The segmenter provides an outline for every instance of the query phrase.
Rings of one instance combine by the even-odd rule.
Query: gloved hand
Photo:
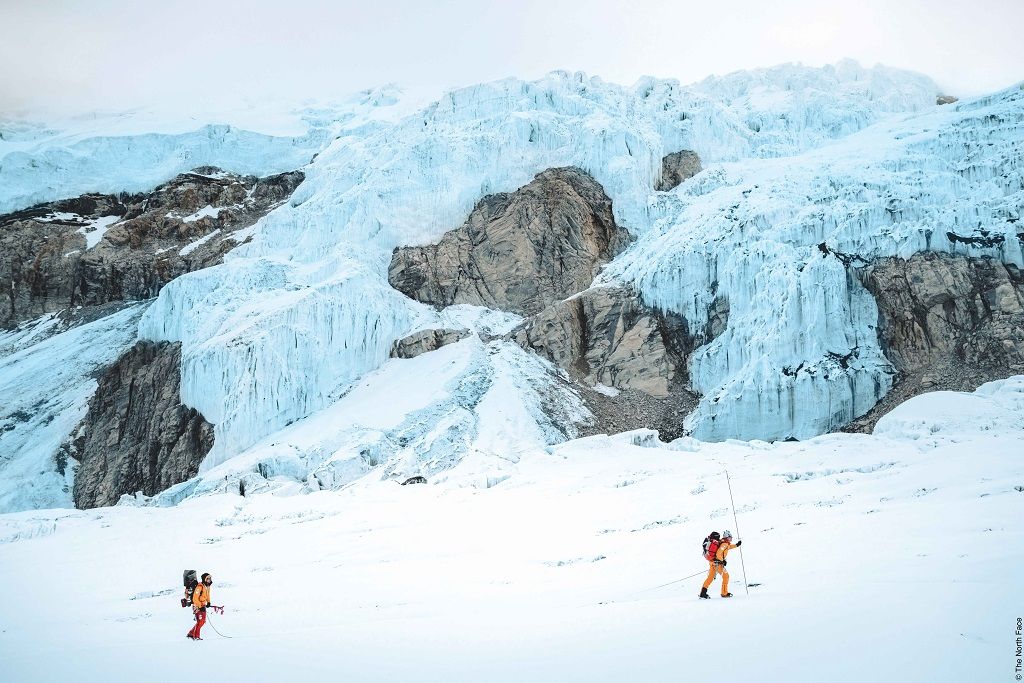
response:
[[[738,547],[742,544],[742,540],[738,540],[735,545],[737,547]]]

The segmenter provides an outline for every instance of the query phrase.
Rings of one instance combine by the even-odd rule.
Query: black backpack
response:
[[[193,593],[198,584],[197,576],[195,570],[185,570],[183,576],[184,590],[184,596],[181,600],[181,605],[183,608],[191,605]]]

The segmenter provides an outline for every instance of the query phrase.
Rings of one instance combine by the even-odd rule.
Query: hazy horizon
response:
[[[307,0],[284,8],[264,0],[208,4],[190,0],[143,7],[125,0],[98,0],[87,5],[61,0],[38,2],[8,0],[0,28],[0,114],[23,116],[69,115],[97,110],[115,111],[139,108],[178,110],[195,106],[214,107],[267,99],[323,100],[390,83],[433,92],[508,77],[535,79],[553,70],[581,71],[627,85],[646,75],[692,83],[708,76],[795,62],[817,67],[850,57],[868,68],[879,63],[930,75],[943,92],[963,97],[994,91],[1024,79],[1024,43],[1013,34],[1024,21],[1024,4],[1002,0],[982,0],[969,8],[952,1],[911,0],[895,7],[873,0],[856,7],[790,0],[770,4],[737,3],[719,8],[653,0],[626,2],[526,1],[505,6],[481,6],[465,0],[426,4],[399,0],[380,6]]]

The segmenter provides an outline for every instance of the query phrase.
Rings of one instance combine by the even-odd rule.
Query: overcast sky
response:
[[[250,97],[328,98],[388,82],[439,89],[510,76],[535,78],[553,69],[582,70],[610,81],[631,84],[641,75],[677,78],[685,84],[710,75],[795,61],[817,66],[849,56],[868,66],[879,63],[921,71],[933,77],[945,91],[962,96],[987,92],[1024,79],[1024,0],[851,0],[837,4],[821,0],[704,1],[525,0],[518,2],[395,0],[376,2],[273,0],[224,1],[218,0],[0,0],[0,113],[75,112],[188,102],[227,104]]]

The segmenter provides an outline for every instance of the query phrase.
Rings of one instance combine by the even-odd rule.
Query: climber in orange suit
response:
[[[727,562],[726,558],[730,549],[741,546],[742,541],[738,540],[734,545],[732,542],[732,533],[727,530],[722,533],[721,541],[715,554],[715,559],[709,562],[709,570],[708,575],[703,585],[700,595],[701,598],[709,598],[707,591],[715,579],[716,574],[721,575],[722,581],[721,596],[727,598],[733,596],[728,590],[729,574],[726,568]]]

